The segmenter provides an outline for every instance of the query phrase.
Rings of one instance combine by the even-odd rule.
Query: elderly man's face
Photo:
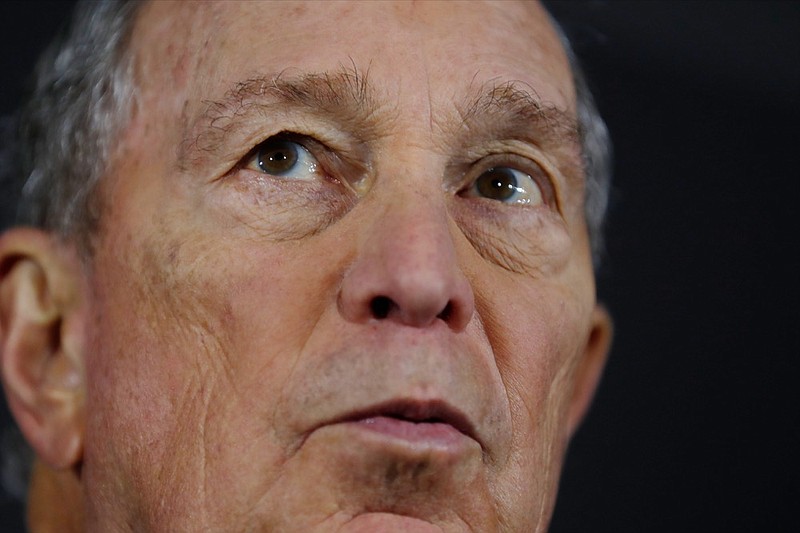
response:
[[[121,139],[111,172],[98,191],[103,207],[89,282],[91,324],[86,351],[86,429],[82,469],[90,526],[105,532],[128,526],[163,531],[528,531],[547,527],[566,443],[588,400],[605,350],[596,346],[607,324],[596,306],[583,212],[583,181],[574,120],[574,91],[564,54],[539,5],[467,3],[171,3],[153,2],[141,11],[132,42],[139,93],[131,125]]]

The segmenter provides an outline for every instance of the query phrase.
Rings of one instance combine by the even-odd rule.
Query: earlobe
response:
[[[575,373],[573,393],[569,409],[567,423],[568,437],[572,436],[587,412],[599,383],[611,345],[613,334],[613,323],[607,310],[602,305],[597,305],[592,313],[591,326],[582,358],[578,363]]]
[[[3,383],[9,407],[21,430],[39,458],[55,469],[68,468],[80,462],[82,453],[84,380],[83,375],[83,307],[81,303],[81,276],[77,261],[71,252],[44,232],[30,229],[13,229],[0,238],[0,359]]]

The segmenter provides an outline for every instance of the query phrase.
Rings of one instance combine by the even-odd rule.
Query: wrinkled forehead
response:
[[[407,106],[435,107],[438,100],[454,99],[488,82],[516,82],[547,103],[570,111],[574,110],[574,91],[564,51],[544,9],[536,2],[276,2],[155,2],[147,3],[139,13],[131,46],[136,58],[138,84],[144,93],[152,93],[162,102],[170,100],[186,114],[189,107],[223,94],[242,80],[280,75],[329,72],[343,66],[369,73],[370,82],[376,84],[388,98],[402,98]]]

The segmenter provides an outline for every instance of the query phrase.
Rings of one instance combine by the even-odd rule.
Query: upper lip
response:
[[[475,427],[467,415],[460,410],[443,400],[428,400],[397,399],[384,402],[349,412],[326,423],[325,425],[357,421],[381,416],[401,419],[421,423],[444,423],[450,425],[458,431],[476,441],[483,446]]]

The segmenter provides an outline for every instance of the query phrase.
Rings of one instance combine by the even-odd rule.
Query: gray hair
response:
[[[599,266],[604,250],[604,227],[612,179],[612,142],[606,125],[598,110],[583,70],[568,38],[561,25],[551,15],[550,20],[560,39],[567,56],[572,74],[576,93],[576,110],[585,177],[585,189],[584,214],[587,225],[593,261],[596,270]]]
[[[91,204],[92,191],[106,170],[112,144],[128,122],[134,91],[132,64],[127,45],[138,3],[134,0],[112,0],[101,2],[80,1],[76,6],[69,32],[58,39],[48,48],[37,65],[33,90],[28,103],[23,109],[20,118],[18,149],[20,171],[26,179],[17,213],[17,222],[43,228],[63,236],[87,235],[97,222],[98,214]]]
[[[98,214],[91,204],[92,192],[106,170],[111,148],[119,133],[128,124],[134,92],[132,61],[127,46],[139,2],[135,0],[110,0],[99,2],[81,0],[76,4],[68,32],[59,36],[44,53],[36,66],[35,82],[27,104],[21,109],[13,149],[5,147],[2,159],[4,173],[19,173],[25,180],[17,213],[17,222],[42,228],[64,237],[75,236],[82,238],[90,233],[97,221]],[[0,480],[8,496],[21,500],[25,499],[33,454],[17,428],[12,426],[4,431],[1,439]]]
[[[139,0],[112,0],[93,2],[81,0],[76,7],[69,32],[55,41],[42,57],[35,71],[35,85],[28,104],[22,111],[17,148],[21,175],[26,178],[17,215],[18,223],[37,226],[65,237],[85,238],[96,226],[100,214],[92,202],[92,193],[107,169],[111,147],[129,121],[135,89],[132,62],[127,46]],[[606,126],[598,112],[582,71],[568,40],[557,23],[552,21],[561,39],[571,66],[577,95],[577,115],[586,179],[585,214],[594,262],[598,265],[603,245],[602,232],[611,181],[611,144]],[[2,481],[8,492],[22,499],[26,491],[30,453],[15,427],[5,436]]]

